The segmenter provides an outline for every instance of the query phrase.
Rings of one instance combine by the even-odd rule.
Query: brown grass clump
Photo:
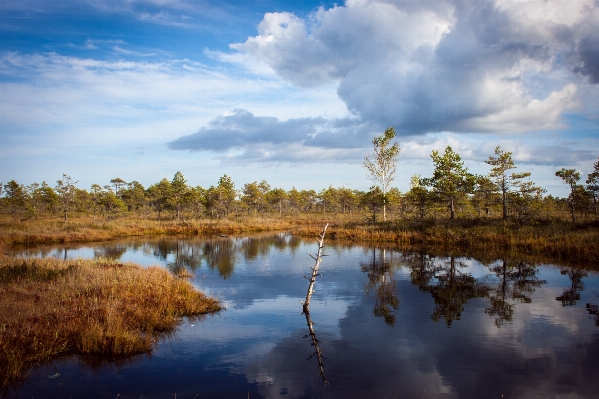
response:
[[[595,266],[599,266],[599,226],[596,222],[580,223],[576,225],[560,222],[548,222],[544,224],[521,226],[514,224],[505,224],[501,222],[484,221],[479,224],[471,221],[457,221],[453,223],[441,221],[420,224],[399,222],[382,223],[375,226],[349,223],[332,224],[328,233],[329,238],[335,240],[345,240],[358,243],[374,242],[381,243],[394,243],[401,246],[442,247],[465,251],[507,251],[551,257],[558,260],[586,262]],[[318,226],[304,226],[293,231],[300,236],[315,237],[319,231]]]
[[[160,335],[174,330],[182,316],[202,315],[220,310],[218,302],[197,291],[185,280],[175,277],[162,268],[152,267],[145,269],[137,265],[106,260],[84,260],[62,261],[55,259],[12,258],[0,257],[0,389],[6,388],[9,383],[22,378],[28,367],[59,354],[69,353],[123,357],[150,351]]]

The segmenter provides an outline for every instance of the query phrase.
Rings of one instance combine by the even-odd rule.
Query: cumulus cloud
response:
[[[472,132],[522,132],[543,129],[559,129],[564,127],[561,117],[566,110],[582,106],[576,95],[579,86],[599,82],[599,50],[597,36],[599,29],[599,8],[594,0],[519,0],[447,0],[414,2],[401,0],[347,0],[345,5],[327,9],[321,8],[306,20],[286,12],[266,14],[258,27],[258,35],[230,46],[235,50],[249,54],[266,63],[282,77],[302,87],[309,87],[334,81],[338,83],[338,94],[350,111],[363,120],[382,125],[393,125],[405,135],[439,131]]]
[[[322,117],[308,118],[294,118],[282,121],[274,117],[256,116],[247,110],[237,109],[219,116],[195,133],[181,137],[169,143],[168,148],[176,150],[207,151],[226,153],[225,157],[228,161],[289,163],[309,160],[326,162],[331,161],[349,161],[353,162],[363,156],[364,138],[365,134],[363,130],[368,128],[357,121],[349,119],[327,119]]]

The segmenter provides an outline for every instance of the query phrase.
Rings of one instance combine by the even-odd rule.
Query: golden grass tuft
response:
[[[53,259],[12,258],[0,256],[0,388],[4,388],[11,382],[21,379],[28,367],[62,353],[78,353],[84,355],[101,355],[113,357],[123,357],[150,351],[160,335],[174,330],[183,316],[196,316],[219,311],[219,303],[194,289],[189,282],[171,275],[167,270],[157,267],[143,268],[135,264],[114,262],[109,260],[82,260],[64,261]]]

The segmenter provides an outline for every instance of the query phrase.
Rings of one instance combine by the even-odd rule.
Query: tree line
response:
[[[555,173],[570,189],[569,197],[563,199],[545,195],[546,191],[530,180],[530,172],[515,172],[516,166],[510,153],[497,146],[494,153],[485,161],[490,167],[489,173],[483,176],[470,173],[457,153],[449,146],[442,152],[432,151],[431,158],[435,168],[431,177],[411,176],[409,191],[402,193],[391,185],[394,179],[400,148],[390,142],[395,136],[394,128],[388,128],[383,135],[373,140],[374,153],[365,158],[364,166],[374,185],[367,191],[331,186],[320,191],[274,188],[265,180],[246,183],[239,189],[227,174],[219,178],[217,184],[206,188],[190,185],[180,171],[170,180],[165,178],[147,188],[137,181],[127,182],[120,178],[115,178],[105,185],[93,184],[88,190],[76,187],[78,182],[66,174],[52,186],[44,182],[24,185],[12,180],[6,184],[0,184],[0,210],[20,221],[51,214],[60,214],[66,223],[71,213],[84,213],[95,218],[112,219],[128,215],[134,215],[145,218],[185,220],[204,218],[237,218],[245,216],[290,215],[317,213],[356,214],[363,215],[373,223],[386,219],[423,220],[444,217],[455,219],[457,215],[464,218],[499,217],[505,219],[512,218],[523,224],[533,218],[551,215],[567,207],[570,216],[575,223],[577,215],[597,215],[597,201],[599,194],[599,159],[583,185],[579,171],[563,168]]]

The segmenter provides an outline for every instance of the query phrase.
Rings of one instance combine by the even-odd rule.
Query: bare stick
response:
[[[319,275],[318,270],[323,256],[322,251],[324,243],[324,239],[327,227],[328,227],[328,223],[324,226],[323,232],[319,234],[320,238],[318,242],[318,251],[316,257],[317,258],[311,257],[315,260],[315,264],[312,268],[312,272],[308,289],[305,302],[303,302],[303,313],[307,313],[306,312],[310,303],[311,297],[313,292],[313,288],[317,275]]]

